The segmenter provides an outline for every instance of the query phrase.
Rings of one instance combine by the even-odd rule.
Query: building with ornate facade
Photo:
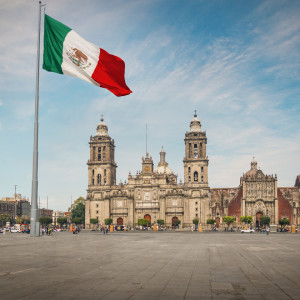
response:
[[[300,218],[300,176],[297,176],[295,187],[277,188],[277,175],[266,175],[258,168],[256,161],[251,162],[251,169],[241,177],[239,187],[233,188],[210,188],[208,182],[208,159],[206,151],[207,140],[206,132],[202,130],[200,121],[195,114],[190,123],[190,130],[186,132],[184,140],[185,146],[185,155],[183,160],[184,176],[184,182],[177,182],[177,177],[168,165],[163,147],[160,152],[160,160],[156,168],[148,152],[142,159],[142,169],[135,175],[129,174],[127,183],[116,184],[115,142],[108,134],[108,128],[102,117],[97,127],[96,135],[90,137],[90,158],[88,162],[88,186],[85,204],[85,216],[86,228],[90,228],[90,218],[97,218],[100,224],[104,224],[105,218],[112,218],[115,225],[135,226],[140,218],[148,219],[150,224],[155,224],[159,218],[164,220],[166,226],[172,226],[175,220],[180,220],[182,227],[189,227],[193,225],[193,219],[198,218],[200,224],[206,224],[207,219],[215,219],[218,227],[223,223],[222,216],[235,216],[238,225],[241,216],[252,215],[255,223],[259,224],[260,216],[270,216],[272,224],[277,224],[280,218],[287,217],[294,224],[299,224]]]

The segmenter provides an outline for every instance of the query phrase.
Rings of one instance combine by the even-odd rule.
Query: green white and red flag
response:
[[[52,72],[70,75],[107,89],[117,96],[124,96],[132,93],[125,81],[125,62],[120,58],[111,54],[95,45],[85,40],[70,28],[45,14],[44,29],[44,44],[43,69]]]

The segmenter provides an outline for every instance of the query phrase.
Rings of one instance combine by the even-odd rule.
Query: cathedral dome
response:
[[[196,109],[195,111],[194,118],[191,120],[190,125],[190,132],[201,132],[201,123],[199,119],[197,118]]]
[[[262,175],[264,175],[262,171],[257,169],[257,163],[256,161],[252,161],[251,164],[251,169],[244,174],[244,177],[251,176],[256,176],[258,172]]]
[[[97,127],[97,131],[96,136],[108,136],[108,128],[106,124],[104,122],[103,115],[101,115],[101,120]]]
[[[168,166],[168,164],[165,160],[165,157],[166,153],[162,146],[162,149],[160,153],[160,163],[159,161],[158,166],[154,169],[154,173],[161,174],[165,174],[169,175],[174,173],[173,172]]]
[[[165,174],[169,175],[174,173],[173,172],[167,165],[161,165],[159,166],[154,169],[154,173],[161,174]]]

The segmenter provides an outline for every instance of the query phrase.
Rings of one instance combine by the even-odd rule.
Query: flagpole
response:
[[[41,9],[42,5],[40,0],[39,2],[38,25],[37,53],[36,76],[36,83],[35,106],[35,111],[34,134],[34,138],[33,161],[32,183],[31,202],[31,211],[30,232],[30,236],[35,237],[40,235],[39,228],[39,223],[37,223],[37,213],[38,209],[37,206],[38,184],[38,129],[39,125],[38,121],[39,105],[39,79],[40,57],[40,40],[41,18]]]

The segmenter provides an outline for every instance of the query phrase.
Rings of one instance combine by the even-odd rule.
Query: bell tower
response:
[[[208,158],[206,155],[206,147],[207,141],[206,132],[201,130],[201,123],[197,116],[196,109],[195,112],[194,117],[190,123],[190,131],[185,133],[185,156],[183,161],[184,165],[184,184],[198,184],[204,187],[208,187]]]
[[[87,164],[88,166],[88,186],[91,187],[95,186],[116,185],[116,170],[117,166],[114,159],[115,148],[114,141],[108,134],[108,127],[104,122],[103,115],[101,115],[101,120],[97,127],[97,132],[95,136],[90,136],[90,158]]]

